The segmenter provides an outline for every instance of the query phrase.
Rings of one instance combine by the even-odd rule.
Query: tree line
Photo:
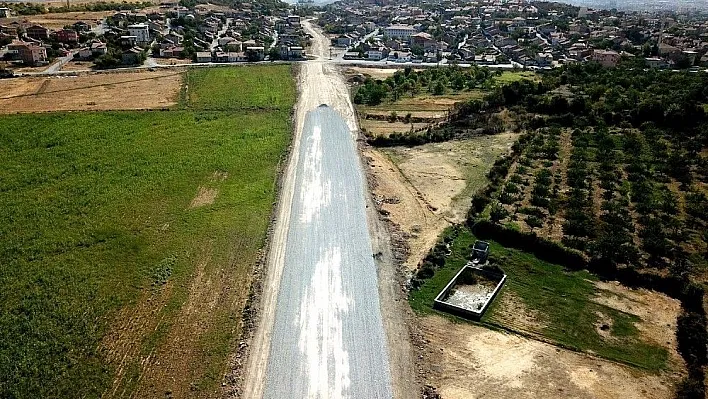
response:
[[[457,66],[432,68],[416,71],[407,66],[403,71],[398,71],[392,76],[382,80],[367,78],[357,90],[354,96],[354,103],[372,106],[381,104],[384,100],[395,101],[406,95],[414,96],[421,93],[428,93],[434,95],[443,95],[449,91],[457,92],[465,90],[481,89],[490,90],[494,84],[494,77],[500,75],[501,71],[492,71],[487,68],[473,66],[469,68],[463,68]]]

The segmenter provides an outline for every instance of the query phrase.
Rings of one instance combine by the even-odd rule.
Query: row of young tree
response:
[[[572,150],[566,174],[568,189],[561,201],[564,237],[561,243],[553,242],[532,232],[524,233],[508,229],[503,223],[493,223],[506,215],[495,215],[499,210],[494,201],[504,202],[506,193],[514,190],[510,184],[523,182],[516,172],[506,179],[498,177],[509,170],[506,159],[494,167],[490,176],[494,189],[485,190],[474,196],[470,221],[478,227],[478,233],[510,245],[532,250],[542,247],[545,252],[538,254],[564,265],[580,264],[604,276],[662,291],[682,300],[683,310],[678,322],[679,350],[688,365],[689,374],[677,388],[679,398],[705,397],[703,368],[708,362],[706,352],[706,318],[702,305],[701,272],[708,263],[706,255],[708,200],[702,188],[708,180],[706,158],[701,154],[707,146],[707,119],[704,104],[708,104],[708,78],[703,74],[635,69],[631,65],[609,70],[590,64],[565,67],[545,74],[541,82],[520,81],[498,88],[472,107],[461,107],[454,119],[465,121],[471,114],[508,108],[519,114],[535,115],[527,126],[531,131],[553,124],[572,131]],[[543,144],[532,137],[520,145],[524,148],[517,157],[520,167],[525,157],[538,151],[530,149]],[[521,209],[527,223],[546,214],[537,208]],[[547,171],[540,167],[534,178],[545,189],[550,181]],[[491,205],[491,223],[479,218],[483,208]],[[596,196],[601,196],[599,209]]]
[[[452,66],[451,67],[433,68],[416,71],[409,66],[402,71],[397,71],[394,75],[383,80],[368,78],[357,90],[354,96],[354,103],[375,106],[386,100],[395,101],[406,95],[413,96],[420,93],[427,93],[435,95],[442,95],[450,91],[457,92],[466,90],[481,89],[490,90],[494,84],[494,76],[500,75],[501,71],[492,71],[487,68],[476,67],[464,68]]]

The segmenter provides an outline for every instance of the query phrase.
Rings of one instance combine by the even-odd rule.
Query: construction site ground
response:
[[[60,68],[61,72],[76,71],[83,71],[90,70],[94,68],[94,63],[90,61],[69,61]]]
[[[373,194],[390,220],[407,240],[410,252],[405,263],[406,270],[415,270],[418,264],[433,245],[442,231],[452,223],[458,223],[464,221],[472,194],[486,182],[485,177],[496,157],[508,151],[516,138],[517,134],[507,133],[494,136],[483,136],[465,140],[433,143],[415,147],[394,147],[385,149],[365,148],[364,152],[374,183]]]
[[[426,383],[435,387],[444,399],[499,398],[558,398],[637,399],[642,398],[657,399],[672,398],[674,392],[672,375],[665,373],[651,373],[584,354],[563,349],[547,343],[463,322],[455,322],[440,315],[429,315],[417,319],[424,344],[422,348],[423,375]]]

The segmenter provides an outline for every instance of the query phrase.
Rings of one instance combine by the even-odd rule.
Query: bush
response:
[[[520,191],[517,185],[511,182],[508,182],[504,187],[504,192],[512,194],[518,194]]]
[[[704,399],[705,395],[704,372],[701,370],[697,370],[692,372],[679,383],[677,387],[676,398],[679,399]]]
[[[524,207],[519,210],[519,213],[535,216],[535,217],[543,219],[547,216],[545,214],[541,209],[534,207]]]
[[[495,223],[484,220],[478,220],[471,227],[474,235],[482,239],[491,239],[509,248],[514,248],[531,253],[542,260],[576,270],[587,268],[587,262],[581,253],[573,250],[567,249],[554,242],[540,238],[534,232],[522,232],[508,229]]]
[[[509,180],[512,183],[519,184],[523,184],[524,182],[523,178],[518,174],[516,173],[512,175]]]
[[[533,215],[528,215],[530,216],[527,216],[525,221],[530,227],[535,228],[541,227],[543,225],[543,221],[539,218]]]
[[[708,342],[706,338],[706,323],[705,316],[697,312],[688,311],[679,316],[677,324],[677,340],[679,352],[689,365],[699,367],[705,366],[707,362],[706,346]]]
[[[550,204],[550,200],[547,198],[537,195],[533,194],[531,200],[531,204],[535,206],[544,208],[548,208]]]
[[[497,222],[507,217],[508,215],[508,211],[500,204],[498,203],[494,203],[496,204],[493,204],[491,209],[490,216],[492,221]]]

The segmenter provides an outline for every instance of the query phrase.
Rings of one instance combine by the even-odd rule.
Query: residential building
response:
[[[298,27],[300,26],[300,20],[301,20],[300,16],[295,15],[291,15],[287,17],[287,23],[293,26]]]
[[[343,59],[348,60],[360,59],[358,52],[347,52],[343,55]]]
[[[416,45],[426,49],[433,47],[437,44],[433,37],[429,34],[424,32],[419,32],[421,33],[416,33],[410,36],[411,45]]]
[[[536,56],[536,63],[537,63],[539,67],[546,67],[551,65],[553,61],[553,57],[552,54],[548,53],[538,53]]]
[[[250,62],[251,61],[262,61],[265,57],[265,48],[261,46],[257,46],[253,47],[246,47],[245,51],[246,55]]]
[[[140,64],[143,50],[139,47],[132,47],[121,54],[122,63],[125,65],[131,65]]]
[[[650,58],[645,58],[646,65],[650,68],[664,68],[668,67],[668,64],[664,59],[656,57],[652,57]]]
[[[93,54],[90,48],[88,47],[83,47],[79,49],[78,55],[77,55],[79,59],[88,59],[92,58]]]
[[[183,39],[183,35],[180,34],[173,31],[171,31],[164,37],[167,39],[171,41],[176,45],[180,45],[182,43]]]
[[[107,53],[107,46],[105,43],[99,42],[93,42],[90,47],[92,55],[95,56],[99,56],[103,55]]]
[[[366,53],[369,60],[378,61],[387,57],[388,53],[384,47],[380,47],[378,48],[373,48],[367,51]]]
[[[282,59],[300,59],[304,58],[305,54],[304,49],[300,46],[281,46],[280,51],[280,55]]]
[[[681,55],[682,50],[674,46],[664,43],[659,43],[658,46],[658,54],[660,57],[675,58]]]
[[[62,43],[76,43],[79,41],[79,37],[76,31],[68,29],[63,29],[56,32],[57,41],[61,42]]]
[[[9,35],[16,36],[17,34],[17,30],[16,28],[2,25],[0,25],[0,33],[8,34]]]
[[[125,35],[120,37],[120,42],[122,47],[134,47],[137,43],[137,37],[135,36],[129,35]]]
[[[26,28],[26,36],[33,39],[38,40],[45,40],[49,39],[49,30],[41,25],[34,25]]]
[[[352,45],[354,41],[353,38],[347,35],[342,35],[336,39],[336,46],[339,47],[348,47]]]
[[[392,25],[385,28],[384,31],[385,35],[391,38],[399,39],[404,40],[409,40],[412,35],[416,33],[416,30],[412,26],[406,25]]]
[[[91,30],[91,25],[83,21],[78,21],[72,25],[75,31],[80,32],[87,32]]]
[[[137,45],[145,45],[150,43],[151,41],[148,25],[141,23],[138,24],[128,25],[127,30],[128,28],[129,36],[135,36]]]
[[[594,51],[590,59],[599,63],[604,67],[612,67],[616,66],[621,56],[620,54],[614,51],[594,50]]]
[[[212,56],[211,52],[197,52],[196,55],[196,62],[201,63],[207,63],[212,61]]]
[[[15,41],[7,46],[8,50],[8,53],[16,55],[16,59],[20,60],[26,65],[42,65],[48,63],[46,48],[36,43],[31,43],[19,41]]]
[[[1,7],[0,10],[0,18],[7,18],[11,16],[11,13],[9,8]]]

